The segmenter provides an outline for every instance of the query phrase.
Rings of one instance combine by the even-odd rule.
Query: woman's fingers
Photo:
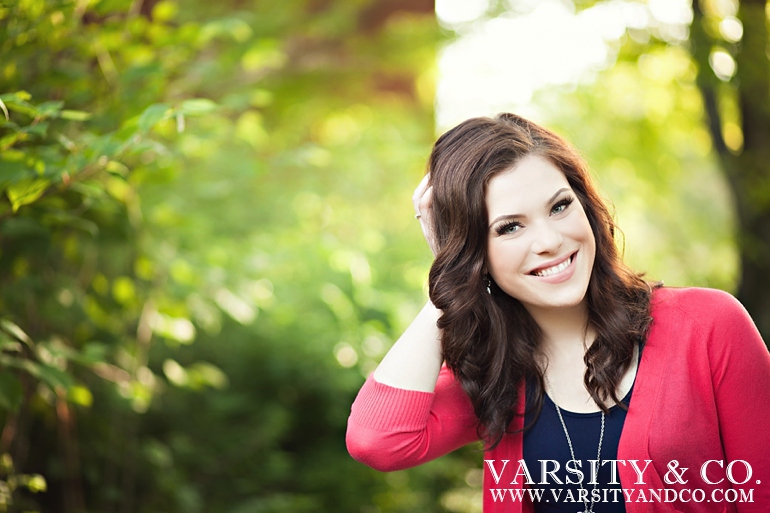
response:
[[[432,196],[433,186],[428,186],[429,178],[427,173],[415,190],[412,198],[415,211],[415,217],[419,220],[423,234],[431,250],[435,257],[437,250],[435,240],[435,236],[433,232],[432,213]]]
[[[417,216],[421,215],[420,206],[420,202],[428,188],[428,184],[430,175],[426,174],[421,181],[415,190],[413,194],[412,199],[413,205],[415,209],[415,215]]]
[[[426,190],[422,195],[418,203],[418,210],[420,214],[426,215],[430,215],[432,211],[432,196],[433,186],[429,186]]]

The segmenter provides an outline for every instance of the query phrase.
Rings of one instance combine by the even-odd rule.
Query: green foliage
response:
[[[47,484],[43,476],[36,474],[20,474],[15,471],[12,458],[9,454],[2,454],[0,457],[0,512],[15,511],[14,497],[14,493],[18,490],[24,489],[34,494],[45,492],[47,488]]]
[[[364,377],[419,308],[429,255],[409,211],[409,193],[421,174],[432,132],[432,87],[435,45],[440,38],[432,16],[378,10],[367,2],[316,2],[251,3],[24,0],[0,8],[0,318],[0,413],[5,425],[0,441],[18,465],[6,482],[32,474],[46,476],[47,493],[12,490],[14,508],[47,511],[443,511],[441,497],[452,489],[464,490],[466,461],[479,460],[479,453],[467,452],[445,462],[388,477],[353,462],[344,449],[345,422],[353,398]]]

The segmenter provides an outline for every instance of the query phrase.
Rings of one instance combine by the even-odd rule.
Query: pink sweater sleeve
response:
[[[719,420],[719,426],[726,458],[724,465],[736,460],[743,460],[752,466],[752,477],[744,484],[733,484],[734,489],[753,490],[753,502],[735,502],[738,513],[765,513],[770,502],[770,355],[755,325],[741,304],[730,295],[723,293],[724,299],[712,312],[713,317],[710,352],[714,390]],[[736,464],[735,480],[743,481],[746,476],[743,464]]]
[[[348,451],[354,459],[380,471],[393,471],[412,467],[429,461],[476,440],[476,419],[469,400],[449,370],[443,367],[440,373],[435,391],[431,393],[396,388],[377,382],[371,375],[361,389],[352,407],[349,419],[346,439]]]

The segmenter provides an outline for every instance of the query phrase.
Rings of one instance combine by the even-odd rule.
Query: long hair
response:
[[[588,325],[598,335],[584,356],[587,369],[583,381],[592,398],[603,411],[608,412],[607,402],[620,403],[616,393],[617,386],[632,362],[635,344],[644,337],[650,321],[649,305],[652,287],[623,263],[614,242],[615,224],[591,177],[586,164],[574,148],[559,136],[519,116],[505,113],[493,118],[473,118],[448,131],[437,140],[429,159],[428,170],[433,188],[432,197],[434,229],[438,251],[429,275],[429,294],[433,304],[443,312],[437,325],[442,331],[442,350],[445,361],[469,397],[479,420],[479,434],[489,450],[499,443],[517,412],[521,384],[527,380],[533,382],[535,392],[532,407],[539,412],[544,394],[543,375],[536,359],[542,331],[521,303],[501,290],[484,275],[487,248],[488,216],[485,200],[488,183],[492,177],[513,167],[523,157],[534,154],[545,158],[562,171],[585,211],[596,242],[596,255],[587,291]]]

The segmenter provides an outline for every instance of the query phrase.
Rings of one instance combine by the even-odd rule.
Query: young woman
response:
[[[614,243],[614,222],[577,151],[554,133],[510,113],[495,118],[471,118],[439,138],[430,157],[428,173],[413,197],[416,213],[435,258],[429,277],[429,302],[392,348],[359,393],[349,418],[347,444],[353,458],[385,472],[416,466],[478,439],[485,443],[483,498],[484,512],[770,512],[770,356],[749,315],[731,295],[716,290],[667,288],[646,281],[623,264]]]

